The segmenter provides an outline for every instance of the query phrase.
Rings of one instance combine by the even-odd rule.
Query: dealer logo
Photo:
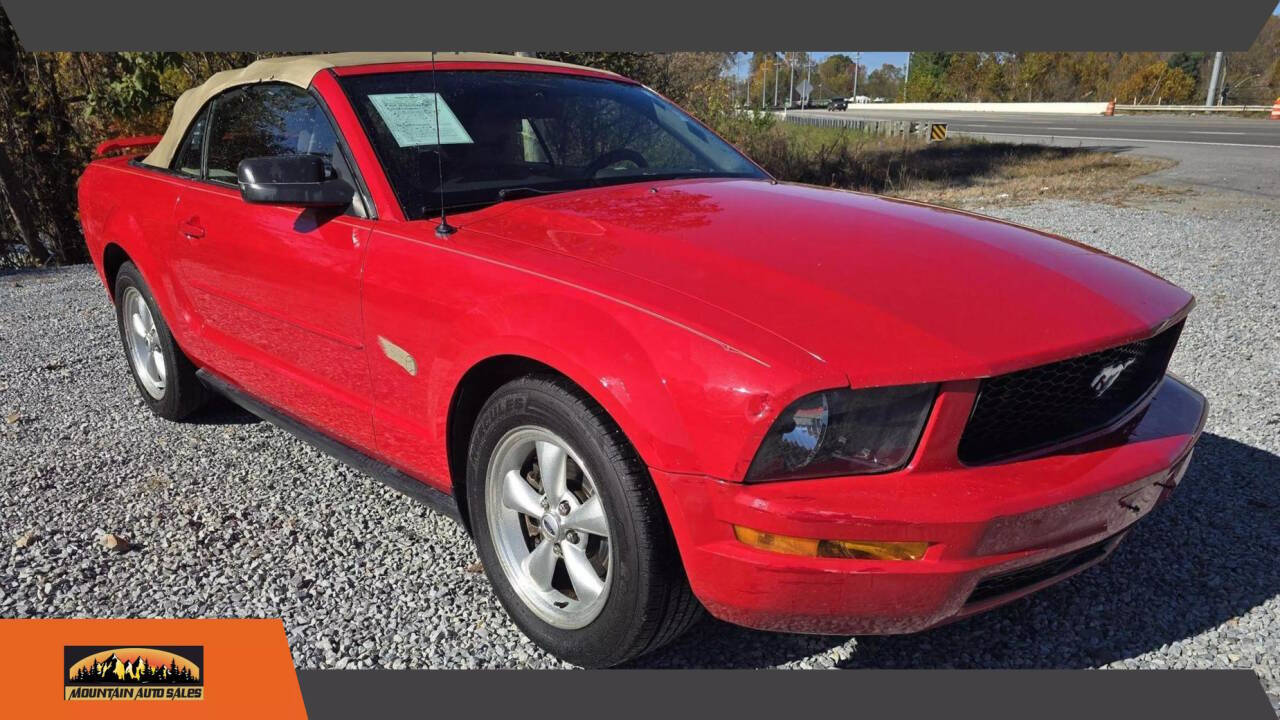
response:
[[[64,660],[63,675],[65,700],[203,700],[203,646],[159,646],[151,647],[129,646],[64,646]]]

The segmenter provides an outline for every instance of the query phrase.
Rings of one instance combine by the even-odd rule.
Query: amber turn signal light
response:
[[[920,560],[929,546],[928,542],[892,542],[825,540],[793,537],[764,532],[741,526],[734,525],[735,538],[746,545],[764,550],[786,554],[814,557],[904,561]]]

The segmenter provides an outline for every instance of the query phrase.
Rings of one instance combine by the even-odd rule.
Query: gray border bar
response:
[[[160,50],[254,51],[353,50],[733,50],[788,47],[815,50],[859,49],[865,51],[936,50],[1072,50],[1244,50],[1253,42],[1276,0],[1213,2],[1177,0],[1076,0],[1070,3],[1035,0],[911,0],[879,3],[820,0],[700,0],[647,0],[625,3],[596,0],[486,0],[482,2],[411,2],[403,0],[220,0],[198,3],[163,0],[2,0],[27,50],[125,51]]]
[[[361,717],[537,717],[580,714],[568,708],[599,708],[599,717],[653,719],[676,717],[785,720],[800,717],[859,718],[957,718],[1061,720],[1158,718],[1165,720],[1220,718],[1269,720],[1275,716],[1257,677],[1248,670],[1160,671],[1016,670],[868,670],[820,672],[751,670],[478,671],[302,670],[297,674],[310,720]],[[573,699],[567,706],[554,702],[557,696]]]

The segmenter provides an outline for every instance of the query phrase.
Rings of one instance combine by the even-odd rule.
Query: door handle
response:
[[[200,238],[205,235],[205,231],[203,227],[198,224],[198,219],[192,218],[180,224],[179,228],[181,233],[190,238]]]

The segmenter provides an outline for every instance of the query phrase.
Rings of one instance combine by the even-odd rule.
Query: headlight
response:
[[[933,403],[937,387],[934,383],[853,390],[847,388],[820,392],[803,397],[786,408],[769,430],[747,473],[746,480],[750,482],[888,472],[902,467],[911,457]]]

